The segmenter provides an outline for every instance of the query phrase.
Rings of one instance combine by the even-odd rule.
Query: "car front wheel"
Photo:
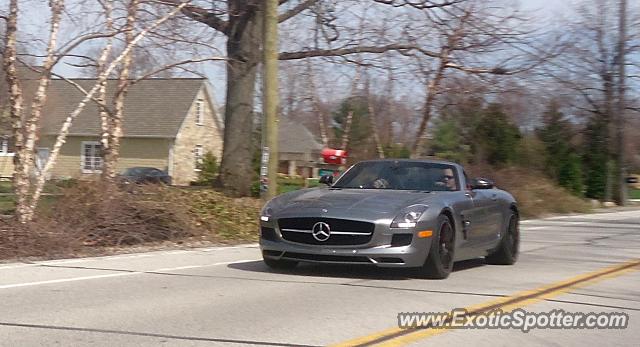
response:
[[[439,215],[437,225],[439,226],[436,233],[434,233],[428,256],[421,270],[423,276],[432,279],[443,279],[447,278],[453,269],[455,245],[455,232],[449,219],[443,215]]]

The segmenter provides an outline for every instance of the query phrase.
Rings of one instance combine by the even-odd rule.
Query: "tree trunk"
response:
[[[342,138],[341,149],[347,152],[347,148],[349,144],[350,136],[350,132],[353,119],[354,112],[353,111],[349,111],[346,119]]]
[[[385,157],[379,134],[377,121],[376,119],[375,110],[372,104],[370,97],[368,97],[368,107],[369,117],[371,129],[373,136],[374,142],[379,159],[384,159]]]
[[[15,144],[14,171],[14,189],[16,196],[16,207],[15,214],[17,219],[23,223],[27,221],[26,217],[28,210],[29,181],[28,170],[25,166],[25,161],[23,157],[24,148],[23,117],[23,98],[22,89],[18,78],[16,65],[17,57],[16,44],[17,46],[17,32],[18,0],[12,0],[10,3],[10,11],[6,25],[3,60],[5,75],[9,90],[10,114],[12,125]]]
[[[308,82],[308,96],[312,103],[312,107],[318,121],[321,139],[323,145],[326,149],[329,145],[328,132],[324,114],[323,114],[320,106],[319,95],[318,95],[314,79],[313,71],[311,67],[312,66],[310,61],[307,62],[308,74],[307,78]]]
[[[252,164],[252,133],[254,125],[254,95],[257,68],[261,58],[261,36],[262,22],[258,4],[246,6],[239,16],[232,16],[229,23],[227,47],[228,60],[227,71],[227,89],[225,113],[224,143],[219,178],[221,185],[228,193],[238,196],[248,196],[251,191],[251,187],[254,176]],[[236,13],[237,9],[230,9],[232,13]]]
[[[123,134],[124,101],[130,84],[129,80],[130,69],[133,57],[133,49],[130,49],[125,55],[122,61],[122,67],[119,75],[117,88],[113,103],[114,103],[114,111],[111,118],[111,123],[109,137],[109,146],[105,149],[104,158],[103,177],[108,182],[112,182],[115,180],[117,173],[116,165],[119,157],[120,145]],[[135,38],[134,31],[134,27],[137,17],[137,13],[139,4],[139,0],[131,0],[128,5],[127,12],[127,22],[125,32],[125,45],[129,47]]]
[[[627,35],[626,31],[627,19],[627,0],[620,0],[618,56],[618,87],[617,116],[615,120],[616,126],[616,171],[615,176],[617,181],[616,183],[617,189],[614,195],[614,199],[618,205],[622,206],[626,205],[627,199],[626,167],[625,144],[625,133],[624,128],[625,124],[626,98],[625,99],[626,87],[626,47]]]
[[[445,72],[448,61],[448,51],[445,51],[435,75],[427,85],[425,104],[423,110],[423,116],[417,133],[417,137],[412,149],[411,154],[413,158],[419,157],[424,154],[421,151],[426,141],[426,133],[428,122],[431,120],[433,105]]]

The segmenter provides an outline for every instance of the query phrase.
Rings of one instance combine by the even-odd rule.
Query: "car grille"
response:
[[[359,245],[368,243],[371,240],[375,226],[374,223],[340,219],[307,217],[303,218],[284,218],[278,220],[278,225],[283,238],[288,241],[299,243],[317,245]],[[325,241],[319,241],[314,238],[312,234],[313,227],[317,222],[322,222],[326,223],[330,226],[331,234],[329,238]]]
[[[275,229],[267,227],[261,227],[261,236],[264,240],[273,241],[277,241],[277,237]]]

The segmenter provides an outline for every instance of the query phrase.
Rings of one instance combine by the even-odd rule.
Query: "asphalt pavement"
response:
[[[258,245],[155,252],[104,257],[22,263],[0,264],[0,346],[282,346],[367,345],[375,343],[391,346],[411,345],[416,346],[535,346],[542,345],[573,346],[596,345],[638,346],[640,335],[640,210],[522,221],[521,257],[515,266],[485,265],[481,259],[459,263],[447,280],[418,279],[413,272],[357,266],[303,265],[289,272],[274,272],[262,264]],[[538,329],[526,333],[515,329],[446,329],[398,330],[398,312],[447,312],[455,308],[491,307],[491,305],[534,312],[562,309],[568,312],[621,312],[629,315],[628,328],[613,330]]]

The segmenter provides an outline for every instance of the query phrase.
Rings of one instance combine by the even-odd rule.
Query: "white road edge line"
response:
[[[191,253],[196,254],[199,252],[206,252],[230,250],[250,248],[256,248],[259,246],[257,243],[232,246],[216,246],[204,248],[196,248],[184,250],[153,251],[145,253],[134,253],[115,255],[79,258],[61,259],[23,263],[16,263],[3,266],[0,266],[0,270],[21,268],[28,267],[33,267],[41,265],[52,265],[77,263],[87,261],[112,260],[117,260],[135,258],[141,258],[168,255],[179,255]]]
[[[143,271],[123,272],[110,274],[87,276],[51,280],[31,282],[19,283],[14,284],[0,285],[0,290],[5,289],[25,287],[53,284],[89,280],[137,275],[144,274],[148,274],[156,272],[163,272],[197,268],[201,268],[214,266],[236,264],[258,261],[261,259],[252,259],[248,260],[221,262],[209,264],[185,266],[178,267],[154,269]]]

